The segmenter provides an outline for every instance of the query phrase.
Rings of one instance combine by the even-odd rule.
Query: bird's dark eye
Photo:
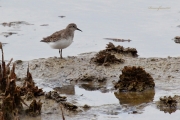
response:
[[[75,27],[74,25],[73,27]]]

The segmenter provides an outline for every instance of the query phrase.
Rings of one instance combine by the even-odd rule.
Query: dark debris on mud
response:
[[[114,55],[117,54],[121,54],[127,56],[125,55],[129,55],[133,57],[137,57],[138,56],[137,54],[137,50],[134,48],[124,48],[124,47],[119,45],[117,46],[116,46],[112,43],[110,41],[108,45],[107,43],[106,49],[101,51],[96,54],[97,55],[90,60],[98,65],[110,66],[108,65],[113,64],[124,63],[125,61],[125,60],[121,58],[118,58]]]
[[[116,82],[114,87],[120,91],[143,91],[149,88],[154,89],[155,84],[154,81],[154,80],[149,73],[146,72],[143,68],[139,67],[132,66],[134,67],[129,66],[125,66],[122,71],[122,73],[119,77],[120,79],[117,83]]]
[[[69,102],[63,101],[65,102],[60,102],[62,106],[63,104],[63,107],[69,110],[73,111],[77,111],[78,108],[79,107]]]
[[[175,38],[173,39],[175,43],[180,43],[180,36],[175,36],[177,37],[173,37]]]
[[[1,33],[0,34],[1,35],[2,35],[7,38],[8,37],[14,34],[18,34],[15,32],[3,32]]]
[[[123,39],[111,38],[105,38],[103,39],[110,40],[117,42],[129,42],[133,40],[128,39]]]
[[[161,96],[160,101],[160,102],[167,107],[176,107],[177,106],[177,102],[174,97],[169,96],[169,97],[164,96],[163,99]]]
[[[127,47],[129,48],[124,48],[124,47],[119,45],[117,46],[116,46],[112,43],[110,41],[108,45],[107,43],[106,50],[106,51],[118,53],[123,54],[123,55],[130,54],[134,57],[137,57],[138,56],[137,51],[135,48],[131,48]]]
[[[114,56],[116,55],[113,55],[107,51],[105,50],[100,51],[99,53],[97,53],[95,57],[91,59],[91,60],[99,65],[109,66],[111,64],[124,63],[124,59],[119,59]]]
[[[56,102],[61,104],[64,108],[72,111],[76,111],[78,107],[75,105],[71,103],[67,102],[67,97],[65,96],[61,96],[57,93],[59,92],[53,91],[48,92],[46,95],[45,93],[45,98],[48,99],[52,99],[56,101]]]
[[[60,15],[62,16],[58,16],[58,17],[63,18],[67,16]]]
[[[64,101],[68,100],[66,98],[66,96],[61,96],[55,91],[51,91],[45,94],[45,96],[46,99],[52,99],[56,101],[57,102]]]
[[[15,22],[8,22],[10,23],[5,22],[0,24],[5,27],[8,26],[9,27],[21,25],[34,25],[24,21],[13,21]]]
[[[180,96],[175,95],[174,97],[168,96],[170,97],[165,96],[160,98],[158,103],[157,104],[157,108],[161,110],[159,111],[164,111],[166,113],[170,113],[170,114],[176,111],[177,109],[177,104],[179,100],[177,99],[180,99]]]
[[[5,63],[4,58],[4,54],[1,42],[0,44],[0,48],[2,52],[2,62],[0,66],[0,89],[2,104],[1,102],[0,108],[1,120],[12,120],[19,119],[18,113],[23,113],[23,104],[27,106],[28,107],[27,111],[29,111],[29,109],[33,109],[34,110],[30,112],[32,113],[35,112],[38,116],[41,112],[41,107],[42,103],[40,101],[37,103],[41,104],[38,108],[36,107],[37,105],[32,104],[29,106],[26,104],[22,97],[28,93],[28,92],[32,92],[34,96],[39,95],[39,91],[41,94],[40,94],[41,96],[43,91],[36,86],[35,85],[32,79],[31,73],[29,73],[29,67],[27,73],[27,78],[22,88],[16,85],[17,78],[15,72],[15,62],[13,65],[11,69],[10,70],[10,65],[13,59],[10,60],[8,64]],[[28,116],[29,114],[29,112],[25,112],[27,113]],[[37,113],[38,110],[38,114]]]

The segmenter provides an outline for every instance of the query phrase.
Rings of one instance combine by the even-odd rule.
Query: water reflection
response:
[[[117,93],[119,92],[114,92],[114,96],[115,95],[118,100],[119,98],[119,103],[123,105],[123,104],[127,104],[131,106],[139,105],[143,103],[149,103],[153,101],[155,93],[155,90],[145,90],[147,91],[139,92],[121,92]]]
[[[160,111],[164,111],[164,113],[169,113],[170,114],[176,112],[176,108],[174,107],[157,107]]]

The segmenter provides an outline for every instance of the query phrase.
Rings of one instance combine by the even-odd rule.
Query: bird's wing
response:
[[[44,39],[40,41],[42,42],[54,42],[61,38],[62,38],[63,34],[65,29],[58,31],[49,36],[45,38],[42,38]]]

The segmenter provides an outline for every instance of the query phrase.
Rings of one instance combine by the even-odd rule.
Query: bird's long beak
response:
[[[82,32],[82,30],[81,30],[78,28],[76,29]]]

